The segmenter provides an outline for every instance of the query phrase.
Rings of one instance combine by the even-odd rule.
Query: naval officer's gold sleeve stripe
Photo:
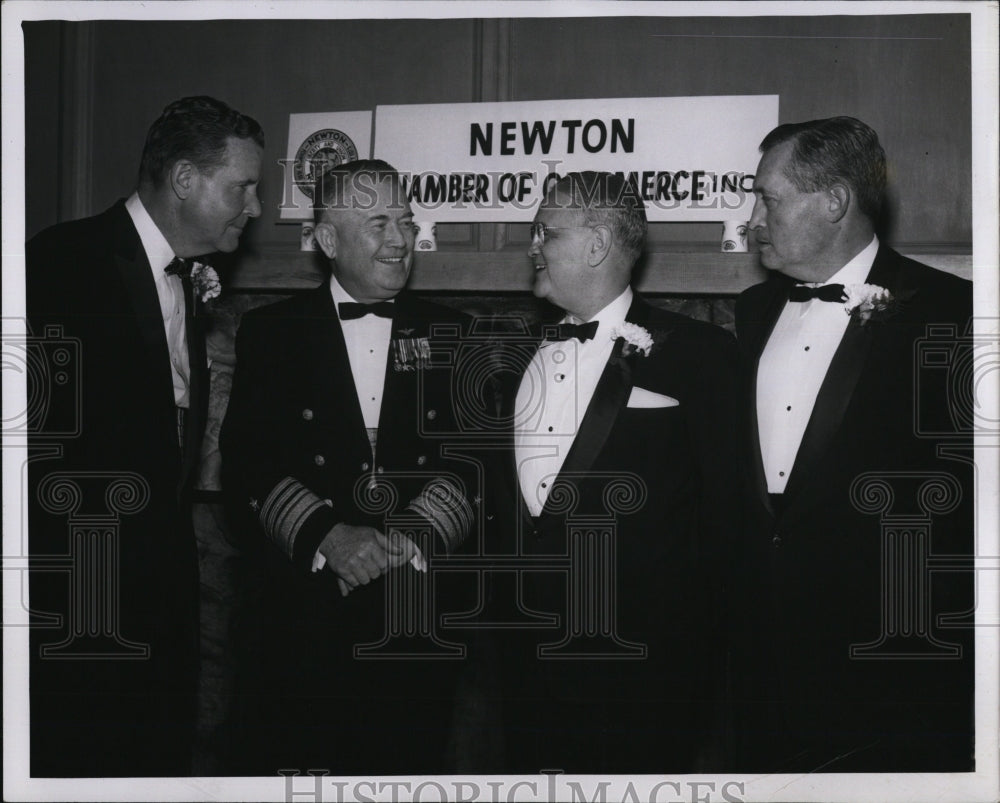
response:
[[[431,522],[435,530],[443,539],[448,552],[452,551],[463,542],[470,532],[474,516],[471,506],[459,488],[453,483],[443,478],[437,478],[427,483],[419,495],[409,502],[407,509],[423,516]]]
[[[259,515],[260,521],[267,535],[288,557],[292,559],[295,538],[308,517],[318,508],[324,505],[324,501],[292,477],[286,477],[278,483],[265,500]]]

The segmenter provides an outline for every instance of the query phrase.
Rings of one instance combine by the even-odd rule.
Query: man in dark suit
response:
[[[29,548],[38,568],[31,576],[31,606],[40,623],[31,631],[31,771],[34,776],[189,775],[198,662],[198,562],[189,500],[207,411],[207,363],[197,307],[218,289],[215,272],[193,258],[216,252],[234,252],[246,222],[261,213],[256,193],[264,139],[258,123],[210,97],[191,97],[170,104],[149,131],[143,152],[137,192],[96,217],[57,225],[36,236],[27,245],[27,312],[35,337],[61,339],[77,357],[78,385],[61,394],[57,375],[52,386],[36,389],[49,403],[47,422],[72,422],[62,437],[43,427],[31,438],[37,457],[30,465]]]
[[[721,666],[715,607],[721,587],[718,569],[735,526],[736,470],[734,392],[735,345],[731,336],[720,328],[654,307],[631,289],[630,280],[646,236],[646,213],[634,187],[614,174],[586,172],[561,177],[544,198],[533,223],[530,255],[536,271],[534,293],[565,311],[561,324],[542,326],[541,338],[521,348],[521,370],[508,388],[506,414],[513,423],[507,462],[487,517],[494,522],[491,550],[519,555],[520,624],[503,646],[507,771],[525,773],[553,767],[576,773],[669,773],[694,771],[711,712],[712,666]],[[510,602],[493,599],[494,610]]]
[[[748,491],[747,531],[738,576],[743,583],[733,614],[742,622],[733,673],[742,707],[740,769],[755,771],[959,771],[972,769],[973,659],[970,619],[973,603],[970,564],[973,543],[969,377],[952,365],[951,382],[936,381],[948,368],[922,360],[921,340],[936,338],[958,355],[971,315],[971,283],[902,257],[874,236],[886,181],[886,159],[875,132],[856,118],[840,117],[779,126],[764,139],[755,180],[756,203],[750,223],[771,278],[740,295],[735,319],[743,364]],[[933,572],[933,560],[942,558],[958,571]]]
[[[256,544],[262,567],[260,609],[248,624],[261,635],[244,668],[241,729],[246,742],[238,748],[233,771],[267,775],[281,768],[325,768],[336,774],[440,773],[451,716],[457,650],[431,636],[445,594],[428,568],[466,539],[474,511],[465,494],[464,463],[446,455],[447,435],[455,432],[450,356],[465,324],[462,314],[420,300],[405,292],[413,257],[415,226],[395,169],[382,161],[364,160],[344,164],[325,174],[316,187],[316,240],[332,268],[330,279],[308,293],[246,314],[237,337],[237,367],[221,440],[224,486],[235,512],[248,514],[241,527],[249,543]],[[409,639],[392,638],[402,619]]]

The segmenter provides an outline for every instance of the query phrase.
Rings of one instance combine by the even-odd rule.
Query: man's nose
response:
[[[751,230],[755,230],[764,226],[765,218],[765,211],[763,202],[760,198],[756,198],[754,204],[750,220],[748,225]]]
[[[540,255],[541,243],[540,245],[539,237],[533,235],[532,237],[528,252],[529,257],[534,257]]]
[[[256,218],[260,216],[262,211],[262,207],[255,190],[251,194],[244,211],[247,216],[251,218]]]
[[[406,243],[406,239],[402,229],[397,221],[390,221],[387,225],[385,231],[385,244],[395,247],[403,247]]]

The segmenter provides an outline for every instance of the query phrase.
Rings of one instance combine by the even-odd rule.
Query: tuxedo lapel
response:
[[[630,359],[622,356],[624,338],[617,338],[591,399],[569,452],[562,466],[557,481],[564,476],[588,472],[603,448],[620,413],[626,406],[633,383],[633,373]],[[649,317],[648,305],[636,294],[625,320],[645,328]],[[541,515],[546,516],[549,505],[547,500]]]
[[[173,381],[171,374],[169,353],[160,305],[150,266],[137,231],[122,202],[113,209],[111,228],[111,240],[114,250],[113,258],[115,267],[125,289],[139,335],[148,353],[159,383],[172,394]]]
[[[138,337],[144,348],[149,373],[165,408],[174,409],[175,401],[171,360],[158,294],[150,265],[131,217],[121,201],[111,212],[111,237],[114,266],[124,288]],[[199,462],[201,439],[207,414],[207,386],[205,348],[203,338],[198,342],[188,328],[191,381],[189,399],[190,409],[185,420],[182,444],[179,444],[180,471],[177,477],[176,493],[180,496],[188,485],[188,480]],[[172,443],[177,443],[176,431],[172,431]],[[200,354],[201,365],[194,360]]]
[[[625,407],[632,384],[632,370],[627,360],[621,357],[623,342],[620,338],[616,343],[596,387],[573,443],[560,471],[560,476],[587,471],[593,464],[607,440],[621,410]]]
[[[751,313],[753,320],[748,323],[746,349],[748,353],[752,354],[756,365],[767,343],[788,298],[789,288],[794,283],[782,277],[772,277],[767,284],[769,291],[758,313]]]
[[[861,327],[856,319],[852,319],[847,328],[823,381],[797,453],[785,490],[786,497],[792,502],[797,494],[808,480],[817,476],[817,467],[839,428],[859,377],[862,372],[872,339],[872,327]]]
[[[856,317],[852,317],[824,378],[793,465],[785,491],[790,508],[810,478],[819,477],[818,466],[831,444],[841,424],[867,360],[873,341],[877,336],[878,324],[870,322],[863,327]],[[885,287],[895,294],[899,292],[898,270],[890,250],[881,246],[867,278],[867,283]]]

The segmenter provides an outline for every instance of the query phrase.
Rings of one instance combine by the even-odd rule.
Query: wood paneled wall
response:
[[[212,94],[259,119],[268,134],[262,217],[249,228],[230,280],[248,287],[297,287],[317,281],[315,256],[298,252],[298,226],[278,223],[282,179],[278,160],[285,156],[289,113],[368,109],[380,104],[719,94],[779,94],[781,122],[842,114],[858,115],[877,130],[890,157],[891,189],[884,235],[890,242],[933,263],[967,275],[971,261],[971,111],[969,17],[958,13],[944,15],[712,18],[673,17],[398,20],[241,20],[190,22],[26,22],[27,235],[55,222],[98,212],[132,189],[146,128],[168,101],[187,94]],[[439,253],[418,255],[414,286],[430,290],[517,291],[529,287],[527,225],[439,225]],[[639,285],[652,292],[732,294],[761,277],[755,256],[718,254],[721,225],[701,224],[653,224]]]

